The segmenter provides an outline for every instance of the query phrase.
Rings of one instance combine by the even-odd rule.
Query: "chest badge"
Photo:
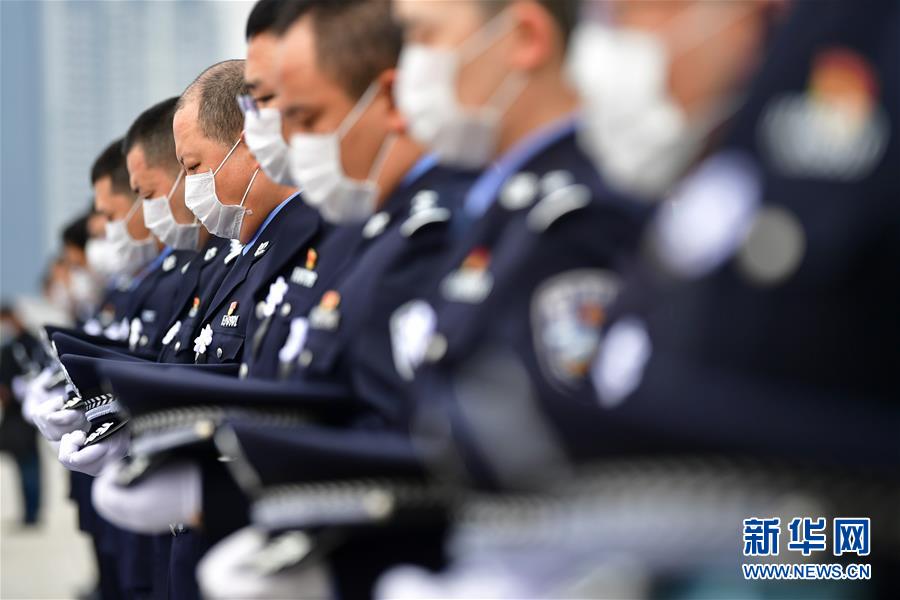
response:
[[[295,267],[290,277],[291,283],[305,287],[310,288],[315,285],[318,276],[315,270],[318,260],[318,252],[313,248],[309,248],[307,254],[305,265],[302,267]]]
[[[162,268],[164,272],[168,272],[175,268],[177,261],[177,257],[173,255],[168,255],[163,262]]]
[[[194,351],[198,356],[206,353],[207,349],[212,342],[213,334],[211,326],[208,323],[201,331],[194,341]]]
[[[254,257],[258,257],[263,255],[268,249],[270,244],[269,241],[264,241],[258,245],[254,253]]]
[[[493,285],[493,275],[487,270],[490,262],[490,252],[481,246],[472,250],[459,268],[446,276],[441,284],[441,292],[445,299],[449,301],[473,304],[478,304],[484,301],[490,293]]]
[[[236,313],[239,305],[238,301],[232,301],[225,315],[222,317],[220,325],[222,327],[234,328],[238,326],[239,319],[239,315]]]
[[[265,301],[262,303],[260,311],[261,313],[260,318],[267,318],[272,316],[277,308],[281,303],[288,289],[288,285],[283,277],[278,277],[276,281],[271,284]]]
[[[312,328],[316,329],[333,331],[338,327],[340,320],[340,313],[338,309],[341,299],[340,293],[334,290],[328,290],[322,297],[318,306],[311,310],[309,317],[309,323]]]

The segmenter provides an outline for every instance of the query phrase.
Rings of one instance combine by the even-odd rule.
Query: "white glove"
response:
[[[82,411],[67,409],[59,409],[47,412],[40,411],[35,416],[35,424],[44,437],[51,442],[61,440],[64,435],[77,430],[86,431],[89,429],[89,424]],[[62,400],[66,399],[63,395]],[[50,405],[50,401],[46,404]]]
[[[45,439],[49,441],[58,441],[66,431],[60,433],[56,432],[58,428],[47,420],[50,414],[60,410],[65,400],[65,394],[58,392],[49,396],[39,404],[35,406],[31,414],[34,425]]]
[[[85,447],[86,432],[79,430],[63,435],[60,441],[58,459],[67,469],[95,476],[107,465],[117,462],[127,454],[129,447],[129,437],[125,429],[98,443]]]
[[[196,525],[202,508],[202,483],[200,469],[196,464],[185,462],[166,467],[134,485],[124,488],[114,482],[123,464],[112,464],[105,468],[95,480],[92,489],[92,502],[100,515],[121,528],[144,534],[156,534],[170,531],[170,524],[177,523]]]
[[[20,400],[24,400],[28,392],[31,380],[21,375],[12,377],[12,390],[14,397]]]
[[[251,526],[240,530],[226,538],[207,552],[198,565],[197,578],[203,597],[212,600],[231,598],[279,599],[284,598],[329,598],[335,596],[331,587],[331,578],[326,565],[315,559],[280,569],[280,565],[291,565],[311,551],[312,542],[303,532],[290,531],[270,541],[265,533]]]
[[[45,386],[49,382],[53,375],[53,369],[46,368],[28,384],[22,405],[22,412],[23,416],[29,423],[33,423],[34,419],[33,414],[41,404],[48,399],[53,392],[47,390]]]

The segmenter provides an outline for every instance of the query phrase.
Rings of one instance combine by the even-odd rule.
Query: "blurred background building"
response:
[[[253,1],[143,0],[0,0],[0,253],[0,296],[9,299],[39,295],[41,273],[59,248],[61,227],[92,205],[89,171],[94,158],[113,139],[124,134],[134,117],[153,103],[181,92],[202,69],[218,61],[245,56],[244,27]],[[67,598],[89,590],[95,577],[87,539],[77,532],[74,509],[67,499],[68,479],[48,448],[42,445],[44,503],[40,528],[22,528],[15,523],[21,512],[13,463],[7,454],[0,455],[0,534],[3,540],[0,556],[0,598]]]
[[[0,110],[2,114],[0,156],[0,293],[4,297],[38,292],[40,273],[57,247],[61,225],[87,210],[91,202],[89,170],[94,158],[113,138],[123,135],[131,121],[144,109],[167,96],[179,94],[203,68],[221,60],[245,56],[243,30],[252,1],[66,0],[62,1],[2,0],[0,6]]]

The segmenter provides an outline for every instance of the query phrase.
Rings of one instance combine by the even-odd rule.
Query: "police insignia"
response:
[[[170,254],[163,262],[162,268],[164,272],[168,272],[175,268],[177,261],[176,256]]]
[[[264,254],[267,250],[269,246],[269,241],[265,241],[259,244],[254,252],[254,257],[258,257]]]
[[[604,322],[606,309],[616,297],[620,286],[619,277],[608,270],[578,269],[559,274],[542,283],[534,293],[531,305],[531,325],[535,352],[544,375],[551,384],[558,388],[571,389],[588,373],[590,365],[599,347],[601,326]]]
[[[489,294],[493,286],[493,276],[488,270],[490,259],[490,252],[481,246],[472,250],[463,262],[460,268],[447,275],[441,283],[441,290],[443,297],[449,301],[476,304],[483,302]]]
[[[341,299],[340,293],[334,290],[328,290],[322,297],[318,306],[311,310],[309,317],[310,326],[315,329],[330,330],[335,330],[338,326],[340,319],[340,313],[338,309]]]
[[[851,49],[838,47],[825,50],[815,57],[806,90],[779,96],[770,101],[759,124],[760,137],[772,163],[783,172],[792,176],[848,181],[857,180],[869,174],[883,156],[889,140],[890,130],[886,113],[879,103],[877,74],[863,57]]]
[[[318,275],[315,271],[318,259],[318,252],[313,248],[308,248],[305,265],[302,267],[295,267],[291,275],[290,279],[292,283],[305,287],[310,288],[314,286],[317,280]]]
[[[211,260],[216,256],[218,252],[218,248],[214,246],[207,250],[204,256],[204,260],[205,262],[209,262]]]

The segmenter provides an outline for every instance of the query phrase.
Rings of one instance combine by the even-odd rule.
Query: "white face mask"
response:
[[[226,205],[219,200],[216,194],[214,177],[236,149],[241,140],[239,139],[229,151],[215,171],[185,176],[185,202],[188,207],[210,233],[219,237],[235,240],[239,239],[241,227],[245,214],[249,212],[243,205],[251,189],[259,170],[255,170],[241,200],[238,205]]]
[[[290,173],[289,148],[282,135],[282,124],[280,110],[273,108],[264,108],[258,109],[248,104],[244,112],[245,122],[244,138],[251,152],[259,163],[264,173],[272,180],[282,185],[293,187],[298,187]]]
[[[181,224],[176,221],[170,207],[170,199],[180,182],[183,174],[179,173],[178,177],[167,195],[151,199],[143,199],[143,207],[145,224],[160,241],[176,250],[193,250],[197,249],[199,238],[199,223]]]
[[[83,268],[77,267],[70,268],[70,276],[69,291],[72,301],[78,309],[84,310],[93,307],[99,299],[99,295],[100,287],[90,272]]]
[[[374,212],[379,190],[376,180],[389,150],[396,137],[392,134],[388,135],[378,151],[367,179],[362,181],[352,179],[346,176],[341,160],[340,142],[369,106],[378,92],[378,85],[373,83],[333,133],[327,134],[296,134],[292,136],[290,157],[292,176],[301,188],[307,202],[318,209],[323,218],[332,223],[346,223],[364,220]]]
[[[113,248],[109,241],[104,238],[92,238],[87,241],[85,249],[87,263],[92,272],[104,277],[108,277],[115,274],[114,266]]]
[[[683,109],[671,96],[668,89],[669,68],[672,58],[696,47],[716,30],[731,23],[733,17],[726,23],[695,23],[685,28],[686,21],[703,15],[689,8],[672,19],[667,28],[677,33],[678,48],[670,50],[659,34],[595,23],[581,24],[574,33],[569,54],[569,74],[584,103],[579,141],[611,185],[638,196],[659,197],[680,177],[701,151],[709,132],[733,112],[733,102],[725,101],[706,111],[703,117],[690,120]],[[736,11],[737,16],[745,16],[744,12]]]
[[[512,22],[504,11],[486,24],[455,50],[439,49],[417,44],[406,45],[401,53],[395,90],[398,104],[407,121],[411,136],[438,156],[441,163],[448,166],[469,169],[481,168],[490,162],[495,153],[501,117],[524,90],[528,78],[523,73],[511,72],[504,78],[485,105],[477,108],[462,107],[457,98],[456,85],[460,68],[483,53],[512,27]]]
[[[135,201],[125,218],[117,221],[107,221],[106,226],[106,239],[110,246],[110,261],[113,274],[132,274],[155,258],[159,253],[156,240],[152,235],[143,240],[135,240],[128,232],[127,225],[141,205],[139,202]]]

